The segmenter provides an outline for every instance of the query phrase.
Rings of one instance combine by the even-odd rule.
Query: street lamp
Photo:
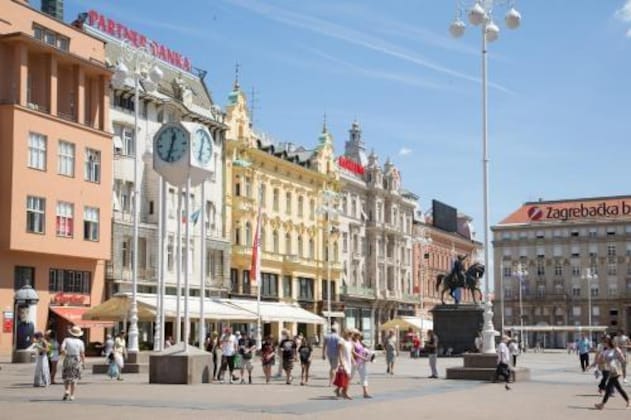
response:
[[[139,168],[138,137],[139,127],[138,123],[139,111],[139,90],[141,83],[144,90],[150,92],[155,90],[164,74],[157,65],[155,57],[145,48],[133,48],[128,42],[121,42],[121,55],[115,69],[112,79],[112,86],[117,89],[122,89],[128,86],[127,81],[131,78],[134,88],[134,138],[135,144],[133,169],[134,173],[133,223],[132,290],[132,300],[130,310],[130,325],[128,335],[129,340],[128,347],[129,352],[137,354],[139,350],[137,293],[138,283],[138,247],[140,200],[141,191],[138,172]],[[162,307],[158,312],[164,311]],[[159,315],[156,320],[160,319]]]
[[[524,337],[524,332],[523,327],[524,329],[523,321],[524,317],[523,312],[522,293],[523,285],[523,278],[528,275],[528,271],[523,267],[521,263],[518,263],[516,269],[513,273],[513,276],[517,277],[519,284],[519,290],[520,324],[520,340],[521,346],[525,346]]]
[[[488,155],[487,102],[487,42],[492,42],[498,39],[500,30],[493,20],[494,4],[505,3],[498,0],[477,0],[468,13],[469,22],[475,26],[481,26],[482,42],[482,107],[483,175],[484,228],[484,262],[486,270],[489,270],[489,216],[488,167],[489,159]],[[458,7],[455,18],[449,28],[451,35],[456,38],[461,37],[465,31],[466,25],[462,19],[462,8]],[[511,6],[505,17],[506,26],[510,29],[515,29],[519,27],[521,20],[521,14]],[[490,300],[489,273],[485,273],[485,284],[486,300]]]
[[[340,214],[336,207],[339,196],[339,194],[331,190],[326,189],[322,193],[322,204],[318,210],[319,214],[324,214],[326,218],[326,222],[325,226],[326,232],[325,242],[326,246],[327,278],[327,334],[331,334],[331,253],[330,244],[331,230],[330,223],[331,217]]]
[[[591,268],[587,268],[581,278],[587,281],[587,286],[588,308],[588,328],[590,341],[592,338],[592,313],[591,294],[592,296],[591,287],[591,280],[598,280],[598,274]]]

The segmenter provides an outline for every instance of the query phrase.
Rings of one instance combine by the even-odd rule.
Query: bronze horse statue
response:
[[[464,284],[458,281],[457,277],[451,273],[447,274],[439,274],[436,279],[436,290],[438,292],[442,283],[441,301],[444,305],[444,295],[447,291],[457,304],[459,303],[454,293],[457,288],[465,288],[471,291],[474,304],[476,304],[476,292],[478,292],[481,301],[483,301],[483,295],[479,287],[479,279],[484,275],[485,269],[484,265],[476,262],[467,269],[464,274]]]

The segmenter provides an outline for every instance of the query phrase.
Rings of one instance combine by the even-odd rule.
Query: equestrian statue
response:
[[[450,274],[439,274],[436,279],[436,291],[439,291],[442,283],[441,302],[445,305],[444,296],[447,290],[457,305],[460,301],[455,293],[457,288],[465,288],[470,290],[472,295],[474,304],[476,304],[476,292],[478,293],[481,301],[483,300],[483,295],[479,285],[480,278],[484,275],[485,270],[485,266],[477,262],[473,263],[465,272],[464,262],[468,256],[464,255],[459,255],[453,264]]]

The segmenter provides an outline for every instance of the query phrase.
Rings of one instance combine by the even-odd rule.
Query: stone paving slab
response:
[[[63,387],[59,385],[42,388],[32,388],[32,365],[2,364],[0,375],[0,419],[113,419],[232,419],[276,419],[295,417],[319,419],[357,418],[390,420],[392,416],[431,419],[544,419],[590,419],[597,415],[612,418],[620,415],[625,403],[617,395],[600,414],[591,408],[599,400],[593,375],[580,372],[577,356],[561,352],[531,353],[520,356],[518,363],[532,369],[532,381],[513,384],[512,391],[505,391],[502,385],[473,381],[432,380],[426,377],[429,372],[427,359],[410,359],[406,354],[398,359],[395,376],[385,375],[385,362],[381,357],[369,366],[370,390],[375,399],[367,400],[361,399],[361,388],[354,382],[351,387],[352,401],[335,400],[326,375],[326,362],[315,358],[312,368],[314,377],[308,386],[299,386],[299,370],[293,385],[287,386],[281,378],[268,385],[264,385],[260,364],[255,365],[255,385],[226,384],[178,385],[150,385],[146,374],[126,375],[123,382],[109,380],[103,375],[94,375],[87,369],[77,391],[77,400],[70,402],[61,401]],[[462,358],[439,359],[439,372],[444,378],[445,367],[462,365]]]

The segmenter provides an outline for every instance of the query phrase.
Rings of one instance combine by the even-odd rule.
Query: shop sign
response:
[[[14,317],[14,313],[11,311],[4,311],[3,314],[3,333],[12,333],[13,331]]]
[[[528,216],[531,221],[538,221],[544,219],[548,219],[566,221],[571,219],[590,218],[603,218],[623,216],[627,216],[631,215],[631,204],[624,201],[617,203],[604,202],[594,205],[586,205],[582,203],[578,205],[570,207],[541,206],[530,206],[527,211]]]
[[[188,72],[192,72],[192,64],[189,58],[173,50],[162,44],[147,38],[146,36],[94,10],[88,11],[88,17],[87,21],[88,25],[104,33],[121,40],[129,42],[134,48],[146,48],[157,58],[163,61]]]
[[[51,296],[51,305],[66,306],[90,306],[90,296],[81,294],[75,294],[59,292]]]

